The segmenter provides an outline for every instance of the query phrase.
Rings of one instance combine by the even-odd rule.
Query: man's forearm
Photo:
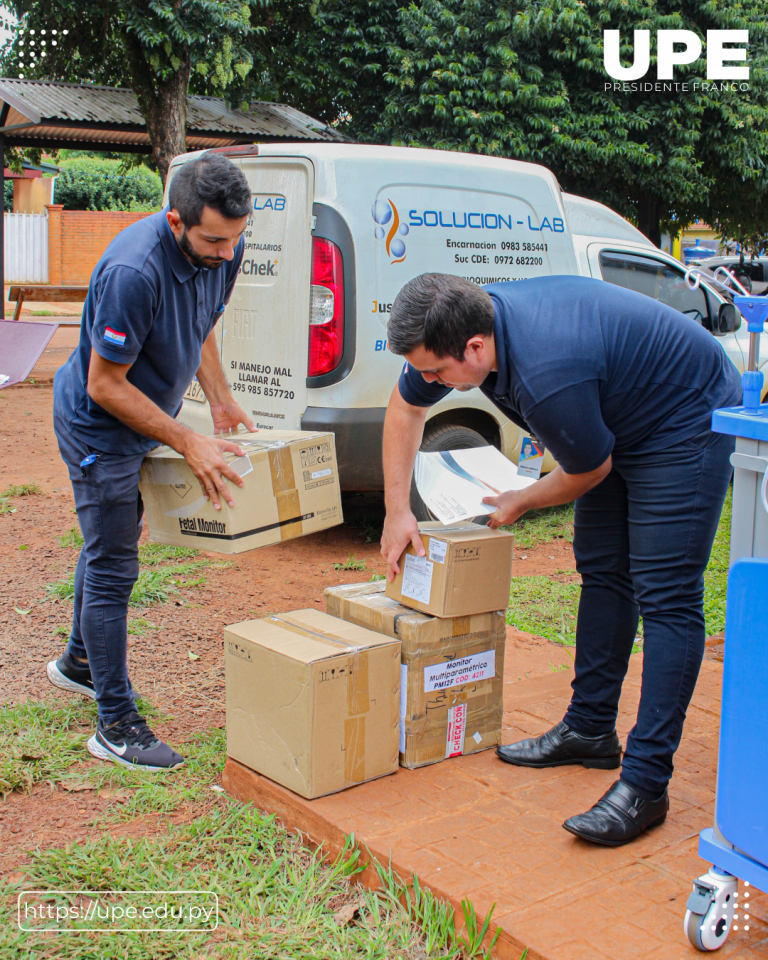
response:
[[[169,416],[129,381],[117,382],[105,378],[92,381],[89,376],[88,392],[92,399],[115,417],[140,434],[168,445],[179,452],[183,452],[185,441],[193,431]]]
[[[201,352],[201,362],[197,373],[197,377],[208,400],[211,405],[224,405],[233,399],[221,364],[213,330],[204,343]]]
[[[520,503],[525,511],[570,503],[598,484],[610,471],[612,462],[610,456],[605,463],[592,472],[583,474],[568,474],[559,466],[537,482],[524,489],[520,494]]]
[[[385,503],[388,514],[410,508],[410,486],[415,460],[422,438],[428,408],[416,407],[406,403],[402,398],[396,385],[390,400],[385,419],[383,443],[383,454],[385,493]]]

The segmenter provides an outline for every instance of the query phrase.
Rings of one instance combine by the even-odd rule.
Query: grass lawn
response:
[[[108,764],[80,768],[85,742],[96,721],[94,704],[64,703],[51,699],[0,709],[0,796],[16,789],[26,791],[39,782],[108,793],[118,799],[98,819],[89,841],[30,851],[24,879],[5,886],[3,894],[9,914],[15,914],[16,897],[25,890],[85,890],[100,893],[99,904],[109,904],[111,891],[202,891],[219,896],[219,925],[214,929],[200,927],[199,931],[150,934],[140,931],[108,934],[84,931],[94,923],[73,919],[71,926],[84,932],[51,935],[19,930],[15,922],[0,926],[0,955],[6,960],[26,960],[30,957],[81,960],[187,960],[251,960],[255,957],[342,960],[426,960],[430,958],[484,958],[484,923],[467,903],[463,922],[455,932],[452,910],[419,885],[415,877],[407,884],[384,865],[377,866],[383,888],[373,893],[355,884],[354,879],[363,867],[363,858],[350,837],[345,852],[330,864],[281,827],[274,817],[228,797],[216,786],[226,757],[225,731],[214,728],[181,746],[187,762],[182,769],[164,774],[146,774]],[[145,837],[111,835],[110,827],[149,820],[152,826]],[[63,907],[73,902],[71,895],[52,894],[45,899]]]
[[[220,569],[230,566],[229,561],[214,561],[207,557],[198,557],[199,551],[195,549],[150,543],[143,543],[139,549],[140,573],[130,597],[130,606],[146,607],[156,603],[167,602],[171,593],[177,593],[180,586],[188,589],[205,584],[205,577],[196,575],[205,568]],[[74,571],[63,580],[48,584],[47,591],[49,598],[59,601],[70,601],[74,599],[75,585],[75,575]],[[73,528],[59,540],[62,547],[79,549],[84,542],[78,528]]]
[[[519,550],[526,550],[540,544],[550,542],[556,539],[563,539],[569,542],[573,542],[573,526],[574,508],[572,503],[565,505],[530,511],[513,524],[501,528],[515,533],[515,547]]]
[[[535,634],[571,646],[575,641],[576,619],[581,588],[580,583],[564,583],[546,576],[514,577],[511,584],[507,622],[523,631]],[[729,555],[732,500],[732,488],[729,488],[705,577],[704,609],[707,636],[723,633],[725,622],[725,605]],[[516,533],[516,548],[528,549],[538,543],[553,539],[552,535],[546,536],[548,530],[573,542],[573,511],[562,507],[556,507],[549,510],[536,511],[509,528]],[[641,620],[639,635],[643,632]]]

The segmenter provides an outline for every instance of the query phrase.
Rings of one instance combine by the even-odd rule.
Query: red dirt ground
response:
[[[333,583],[366,581],[385,570],[375,537],[383,512],[379,495],[349,495],[343,504],[348,523],[322,533],[226,559],[230,568],[205,570],[206,585],[182,592],[171,602],[131,611],[130,617],[144,617],[159,628],[129,639],[129,664],[133,683],[173,720],[153,725],[159,735],[179,745],[198,731],[225,724],[222,628],[227,624],[277,611],[323,606],[322,590]],[[54,635],[55,627],[70,624],[71,604],[46,600],[46,584],[65,578],[74,568],[79,551],[61,546],[58,539],[77,524],[67,473],[56,446],[51,420],[53,374],[77,343],[78,328],[60,328],[26,384],[0,391],[0,489],[34,480],[43,488],[43,495],[13,499],[16,513],[0,516],[0,703],[13,704],[53,693],[45,675],[45,664],[63,650],[64,638]],[[66,824],[67,841],[82,840],[100,830],[88,824],[113,800],[86,794],[69,795],[57,789],[53,805],[49,786],[41,786],[28,795],[12,794],[0,808],[0,869],[9,870],[24,860],[24,849],[56,845]],[[526,658],[522,678],[549,673],[572,660],[561,646],[508,629]],[[515,572],[519,575],[550,574],[575,568],[570,544],[558,540],[526,551]],[[350,555],[365,561],[365,572],[335,571],[331,565],[345,562]],[[129,831],[152,829],[151,824],[121,828]],[[190,661],[189,649],[200,658]]]
[[[226,569],[204,570],[206,582],[200,589],[184,590],[168,603],[131,611],[131,617],[144,617],[159,628],[129,639],[129,660],[132,680],[171,720],[153,724],[159,735],[180,746],[198,731],[225,724],[222,626],[273,611],[323,606],[322,591],[329,584],[366,580],[384,570],[375,536],[383,514],[380,497],[370,495],[345,497],[346,524],[323,533],[226,559],[232,564]],[[47,601],[45,585],[63,578],[74,569],[78,550],[62,547],[58,539],[77,524],[67,473],[57,451],[51,420],[53,374],[77,343],[77,327],[61,327],[26,384],[0,392],[0,491],[10,483],[39,482],[43,495],[12,500],[17,512],[0,516],[0,703],[12,704],[52,693],[45,676],[45,663],[63,649],[62,638],[54,635],[55,627],[69,623],[71,604]],[[99,814],[119,797],[89,793],[70,793],[41,784],[28,795],[11,794],[0,807],[0,873],[13,880],[30,847],[54,847],[100,835]],[[568,681],[558,669],[572,663],[570,653],[560,646],[509,628],[507,684],[538,678]],[[571,545],[561,540],[527,550],[515,563],[515,575],[573,576],[574,564]],[[158,817],[115,827],[113,833],[137,836],[158,830]],[[350,555],[365,561],[365,572],[334,571],[332,564],[345,562]],[[710,658],[721,659],[720,645],[715,638],[710,644]],[[174,817],[181,821],[195,812],[181,810]],[[97,762],[84,755],[84,765]],[[189,659],[190,649],[199,659]]]

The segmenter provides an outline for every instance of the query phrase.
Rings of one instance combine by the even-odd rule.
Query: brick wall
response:
[[[79,211],[64,210],[61,204],[46,205],[48,213],[49,283],[57,285],[87,285],[93,269],[111,240],[126,227],[150,214],[141,212]]]

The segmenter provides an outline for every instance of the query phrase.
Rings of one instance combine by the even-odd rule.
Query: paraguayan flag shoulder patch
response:
[[[126,334],[115,330],[107,325],[103,337],[103,339],[108,342],[120,346],[124,346],[126,339]]]

